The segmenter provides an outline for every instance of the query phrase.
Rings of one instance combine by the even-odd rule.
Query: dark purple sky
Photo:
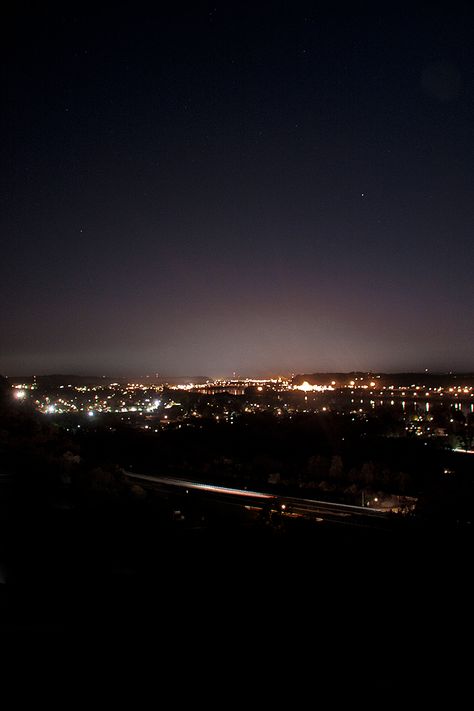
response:
[[[151,11],[138,3],[98,8],[63,3],[61,9],[48,2],[14,11],[4,17],[2,47],[2,131],[0,373],[61,372],[127,374],[263,374],[289,371],[474,369],[473,287],[474,169],[474,15],[468,5],[397,3],[393,11],[356,2],[351,13],[329,3],[192,3],[193,10]]]

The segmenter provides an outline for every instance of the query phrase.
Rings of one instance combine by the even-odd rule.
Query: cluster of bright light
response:
[[[156,399],[147,407],[147,411],[150,412],[152,412],[159,408],[161,401],[162,400]]]
[[[278,378],[259,379],[251,378],[245,378],[223,379],[208,380],[204,383],[172,384],[168,386],[172,390],[192,390],[197,391],[215,388],[233,388],[256,387],[259,391],[263,390],[263,386],[272,386],[278,389],[286,389],[290,386],[290,382],[287,378]]]
[[[244,384],[247,386],[253,385],[278,384],[282,384],[289,382],[287,378],[270,378],[264,379],[246,378],[241,379],[218,379],[213,382],[213,384],[218,385],[234,385]]]
[[[319,384],[313,385],[309,384],[306,380],[301,385],[295,386],[294,385],[294,389],[305,392],[322,392],[330,390],[330,391],[335,389],[332,385],[317,385]]]

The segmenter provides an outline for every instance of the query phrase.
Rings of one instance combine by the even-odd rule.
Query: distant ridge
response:
[[[48,374],[36,376],[32,375],[26,376],[9,376],[8,379],[11,384],[24,383],[31,383],[35,382],[43,385],[58,385],[71,384],[75,385],[88,384],[94,384],[105,381],[106,383],[117,382],[119,381],[107,376],[85,376],[70,374]]]
[[[443,373],[421,372],[385,373],[353,371],[348,373],[323,373],[299,374],[294,376],[292,381],[294,385],[300,385],[305,381],[312,385],[316,384],[329,385],[334,381],[336,386],[348,385],[353,381],[355,383],[375,381],[380,385],[393,385],[397,387],[408,387],[412,385],[428,386],[433,387],[449,384],[458,385],[474,385],[474,373]]]
[[[88,376],[69,374],[45,374],[47,375],[11,376],[8,377],[8,382],[13,385],[22,383],[29,384],[36,382],[39,386],[52,387],[63,385],[108,385],[112,383],[116,383],[125,384],[135,382],[152,385],[197,383],[198,384],[205,383],[212,379],[202,376],[137,376],[121,377],[88,375]]]

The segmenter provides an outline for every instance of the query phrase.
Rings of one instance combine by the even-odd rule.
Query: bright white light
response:
[[[322,392],[328,390],[334,390],[333,386],[319,385],[312,385],[305,381],[300,385],[295,387],[295,389],[305,392]]]
[[[17,390],[15,394],[15,397],[18,399],[24,399],[26,396],[26,392],[23,390]]]
[[[88,411],[88,415],[89,417],[93,417],[95,415],[94,411]]]

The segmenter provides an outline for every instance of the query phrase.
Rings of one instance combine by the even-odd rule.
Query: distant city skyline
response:
[[[106,373],[98,370],[84,371],[79,370],[22,372],[18,371],[0,374],[10,379],[19,377],[32,378],[72,376],[83,378],[93,377],[102,378],[134,378],[146,380],[189,379],[195,378],[197,383],[206,379],[213,380],[264,380],[275,379],[290,380],[297,376],[320,374],[325,375],[337,374],[342,375],[358,374],[373,375],[400,375],[407,374],[430,375],[474,375],[474,370],[413,369],[397,370],[354,369],[340,370],[322,370],[313,368],[288,371],[274,371],[260,372],[256,371],[245,373],[235,371],[230,373],[221,373],[212,375],[203,372],[185,373],[172,372],[168,373],[134,372],[124,370],[119,372],[110,372]]]

